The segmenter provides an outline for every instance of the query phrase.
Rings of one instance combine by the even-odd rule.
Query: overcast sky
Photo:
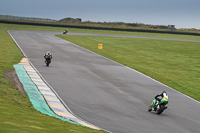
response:
[[[88,20],[98,22],[117,22],[140,23],[158,25],[175,25],[176,28],[193,28],[200,29],[200,0],[0,0],[0,15],[10,15],[28,17],[34,17],[55,19],[57,20],[68,17],[77,18],[81,18],[83,22]]]

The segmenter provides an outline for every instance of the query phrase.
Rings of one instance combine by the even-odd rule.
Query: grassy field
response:
[[[143,73],[171,87],[199,101],[200,101],[200,62],[199,58],[200,44],[199,42],[184,42],[180,41],[160,40],[145,39],[127,38],[111,37],[89,36],[60,35],[57,36],[72,42],[97,53],[115,61],[130,67]],[[103,45],[103,50],[98,50],[96,46],[100,43],[104,44]]]
[[[10,81],[5,78],[5,72],[8,71],[13,70],[13,64],[18,64],[22,57],[22,55],[20,51],[15,44],[7,32],[7,30],[43,30],[60,31],[64,29],[49,27],[26,26],[20,25],[14,25],[0,24],[0,54],[1,52],[0,61],[0,117],[0,133],[56,133],[61,133],[65,132],[76,133],[99,133],[104,131],[99,131],[69,123],[46,115],[39,112],[34,109],[27,96],[22,94],[12,86],[11,87]]]

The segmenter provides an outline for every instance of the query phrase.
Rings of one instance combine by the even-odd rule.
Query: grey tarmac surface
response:
[[[62,34],[57,32],[25,31],[9,31],[31,62],[44,78],[54,89],[74,114],[87,121],[99,127],[114,133],[200,133],[200,103],[166,86],[134,70],[96,54],[69,42],[54,36],[54,34]],[[163,91],[166,90],[169,96],[169,101],[168,108],[160,115],[148,112],[147,109],[151,103],[155,95]],[[44,62],[43,55],[48,50],[52,51],[53,57],[52,62],[49,67],[46,67]]]

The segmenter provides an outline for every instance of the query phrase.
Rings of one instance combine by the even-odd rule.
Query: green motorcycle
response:
[[[166,92],[164,91],[162,94],[162,96],[158,96],[157,98],[153,98],[155,99],[153,100],[151,105],[148,109],[149,113],[151,111],[153,111],[157,114],[159,115],[168,107],[166,106],[168,103],[168,96]]]

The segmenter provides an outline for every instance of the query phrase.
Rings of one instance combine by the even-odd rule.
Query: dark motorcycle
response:
[[[46,57],[45,64],[46,62],[46,66],[50,66],[49,65],[51,62],[51,57]]]

